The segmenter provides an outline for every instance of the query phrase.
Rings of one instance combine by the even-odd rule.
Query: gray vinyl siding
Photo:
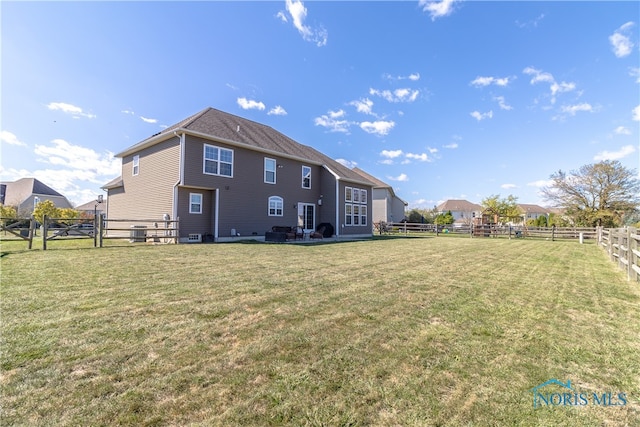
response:
[[[372,211],[372,187],[364,185],[361,183],[354,183],[342,180],[340,180],[339,192],[340,207],[339,205],[341,233],[343,235],[357,235],[372,234],[373,230]],[[363,189],[367,191],[367,203],[359,205],[367,207],[367,225],[349,225],[345,224],[345,187],[357,188],[358,189]]]
[[[271,153],[263,153],[239,147],[187,135],[185,147],[185,163],[184,186],[190,188],[190,191],[180,191],[179,208],[181,223],[181,236],[185,237],[188,231],[192,233],[213,234],[213,218],[203,220],[202,216],[208,216],[210,211],[215,209],[215,190],[219,191],[218,204],[218,238],[230,237],[232,228],[242,236],[262,236],[274,226],[293,226],[297,224],[298,202],[316,204],[316,224],[319,223],[317,201],[322,193],[321,166],[315,165],[277,156]],[[233,177],[210,175],[203,172],[204,144],[233,150]],[[197,188],[203,193],[209,191],[212,199],[212,204],[204,203],[205,215],[188,214],[189,192],[198,192]],[[264,157],[275,159],[277,164],[281,166],[276,168],[276,184],[264,183]],[[268,200],[270,196],[278,196],[283,198],[283,216],[268,216]],[[302,188],[302,165],[310,166],[312,170],[311,190]]]
[[[122,160],[122,173],[123,187],[109,190],[109,218],[120,219],[162,219],[163,214],[168,213],[173,218],[172,202],[174,185],[179,181],[179,170],[180,148],[179,139],[175,137],[138,152],[134,154],[139,156],[139,172],[138,176],[132,176],[132,169],[133,155],[125,156]]]

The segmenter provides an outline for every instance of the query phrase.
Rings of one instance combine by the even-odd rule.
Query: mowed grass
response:
[[[626,426],[640,426],[640,285],[628,282],[594,243],[434,237],[430,238],[377,238],[370,241],[311,245],[263,244],[166,245],[76,249],[57,243],[53,250],[23,250],[24,244],[2,243],[1,326],[1,425],[181,425],[260,426],[268,425],[381,426],[505,426]],[[577,392],[627,394],[625,406],[562,406],[534,408],[532,388],[552,378],[570,382]]]

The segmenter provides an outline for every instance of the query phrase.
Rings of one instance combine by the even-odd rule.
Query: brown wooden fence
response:
[[[16,240],[21,239],[27,242],[28,249],[32,249],[33,241],[40,231],[42,239],[42,247],[45,251],[52,241],[70,239],[93,239],[93,247],[103,247],[103,240],[114,239],[128,240],[132,242],[179,243],[179,220],[137,219],[109,219],[102,215],[96,218],[81,219],[51,218],[45,215],[41,227],[37,228],[37,222],[32,218],[0,218],[0,230],[3,234],[3,240]]]
[[[374,224],[374,234],[393,234],[430,233],[437,235],[443,234],[466,235],[470,237],[482,237],[531,238],[540,238],[552,240],[561,239],[597,239],[597,229],[594,227],[531,227],[500,225],[451,225],[411,223],[403,223],[379,222]]]
[[[625,227],[627,228],[609,229],[598,228],[598,244],[605,249],[608,254],[611,261],[616,263],[620,269],[624,270],[627,274],[628,279],[634,281],[640,281],[640,235],[638,229],[633,227]]]

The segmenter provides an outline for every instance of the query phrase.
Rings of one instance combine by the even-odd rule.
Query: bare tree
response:
[[[629,216],[640,206],[640,181],[637,177],[635,171],[626,168],[618,161],[608,160],[593,164],[585,165],[579,169],[568,174],[561,170],[551,175],[552,184],[542,190],[543,197],[556,207],[564,208],[567,216],[571,217],[576,225],[594,226],[599,225],[610,227],[620,226],[624,223],[625,215]]]

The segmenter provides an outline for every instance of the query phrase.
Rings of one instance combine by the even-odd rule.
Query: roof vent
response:
[[[240,125],[237,125],[237,127],[236,132],[239,133],[240,129]]]

